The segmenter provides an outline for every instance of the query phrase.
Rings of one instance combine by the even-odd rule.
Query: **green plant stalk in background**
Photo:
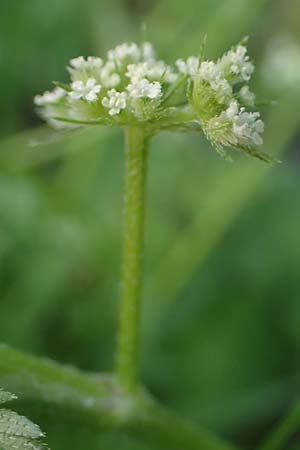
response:
[[[122,291],[120,310],[119,338],[117,358],[117,371],[120,384],[126,392],[133,393],[137,387],[138,381],[139,348],[140,334],[140,308],[143,268],[144,234],[145,200],[148,144],[149,138],[144,128],[126,128],[126,165],[123,228],[123,263],[121,287]]]

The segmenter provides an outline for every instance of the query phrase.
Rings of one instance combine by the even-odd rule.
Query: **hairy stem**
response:
[[[122,275],[119,335],[117,359],[117,373],[120,384],[126,392],[133,393],[138,385],[139,350],[140,332],[140,307],[143,265],[144,235],[145,197],[147,165],[147,146],[149,138],[144,129],[140,128],[127,128],[125,131],[126,135],[125,168],[125,190],[123,228],[123,262]]]
[[[189,423],[170,412],[158,403],[141,388],[136,391],[135,395],[125,395],[114,375],[107,374],[101,375],[95,375],[84,373],[72,367],[62,366],[48,359],[41,359],[0,344],[0,386],[18,395],[20,403],[16,404],[17,408],[22,407],[22,412],[32,414],[36,406],[36,411],[39,416],[53,417],[56,421],[60,418],[65,422],[76,423],[94,430],[98,433],[100,429],[116,429],[147,442],[153,443],[160,449],[171,448],[175,450],[238,450],[233,446],[226,443],[203,430],[199,430]]]

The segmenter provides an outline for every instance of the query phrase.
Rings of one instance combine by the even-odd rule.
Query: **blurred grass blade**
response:
[[[277,424],[274,430],[266,439],[262,445],[258,450],[281,450],[285,449],[288,443],[292,436],[300,430],[300,401],[295,405],[291,408],[286,416],[281,423]]]

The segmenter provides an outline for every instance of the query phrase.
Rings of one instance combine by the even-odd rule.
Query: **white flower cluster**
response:
[[[239,107],[237,101],[232,101],[226,110],[221,112],[219,116],[212,118],[209,122],[208,127],[212,130],[225,130],[223,139],[225,140],[227,145],[236,146],[257,147],[262,145],[262,139],[261,135],[264,130],[264,123],[260,118],[260,114],[257,112],[247,112],[244,107]]]
[[[126,108],[126,94],[123,92],[121,93],[115,90],[116,89],[112,89],[107,92],[108,97],[104,97],[102,100],[102,104],[104,107],[109,109],[109,115],[113,116],[119,114],[121,110]]]
[[[217,101],[220,103],[225,103],[229,104],[233,97],[233,85],[239,82],[248,82],[254,70],[254,67],[247,53],[247,48],[243,45],[239,45],[234,49],[232,49],[216,62],[210,61],[200,61],[198,57],[192,56],[185,61],[181,59],[177,60],[176,64],[180,73],[185,75],[196,76],[201,80],[209,84],[211,88],[215,91]],[[244,86],[240,92],[242,99],[249,105],[254,105],[254,94],[251,93],[248,86]]]
[[[185,62],[183,59],[179,59],[176,61],[176,65],[180,73],[187,75],[192,76],[196,75],[197,71],[198,71],[200,62],[198,57],[192,56],[190,56]]]
[[[99,83],[98,85],[96,79],[92,78],[90,78],[85,82],[80,80],[74,81],[71,85],[72,90],[69,94],[69,97],[74,100],[85,99],[89,102],[93,102],[97,100],[99,92],[100,92],[102,87]]]
[[[35,96],[35,105],[40,106],[57,103],[65,96],[73,103],[79,100],[84,100],[89,103],[98,103],[108,110],[109,117],[118,115],[127,108],[139,118],[141,111],[145,112],[144,100],[159,100],[163,94],[163,86],[174,83],[179,75],[163,61],[155,59],[154,47],[147,42],[140,46],[134,43],[125,43],[118,46],[114,49],[108,51],[106,61],[98,57],[90,57],[86,59],[82,56],[70,60],[68,69],[71,76],[70,90],[65,91],[61,88],[57,88],[52,92],[47,92],[42,96]]]
[[[121,80],[119,75],[116,71],[116,64],[112,61],[107,60],[105,64],[102,59],[97,57],[88,57],[86,61],[81,55],[80,57],[72,59],[70,62],[69,70],[71,77],[73,81],[79,81],[86,82],[90,79],[95,80],[95,84],[108,88],[112,88],[118,86]]]
[[[241,44],[227,52],[222,58],[215,62],[211,61],[199,61],[196,57],[191,57],[185,62],[181,60],[177,61],[177,65],[182,73],[194,74],[194,82],[195,86],[193,98],[194,105],[199,111],[206,109],[200,118],[200,122],[207,136],[221,152],[221,146],[231,146],[250,150],[261,146],[263,142],[262,135],[264,128],[264,124],[258,112],[247,112],[245,107],[255,107],[255,95],[249,89],[248,83],[255,68],[247,55],[247,48]],[[236,88],[242,84],[238,91]]]
[[[173,67],[161,60],[156,59],[153,46],[147,42],[139,46],[134,43],[124,43],[108,51],[106,61],[99,57],[79,57],[71,59],[68,69],[71,79],[68,85],[59,84],[54,90],[35,97],[35,103],[39,108],[42,116],[55,125],[61,120],[65,126],[74,124],[100,123],[126,125],[142,124],[154,132],[160,129],[178,129],[193,130],[196,124],[200,125],[210,140],[217,145],[228,145],[246,148],[261,146],[262,141],[263,123],[259,118],[259,113],[245,111],[246,106],[254,107],[255,97],[247,85],[253,71],[254,67],[248,56],[246,47],[240,43],[217,61],[203,61],[201,57],[191,56],[186,60],[178,59]]]
[[[211,62],[204,62],[200,65],[199,57],[191,56],[185,61],[181,59],[176,61],[176,65],[181,73],[188,75],[196,75],[199,68],[204,72],[202,73],[211,79],[223,77],[227,78],[229,76],[234,75],[242,81],[249,81],[254,70],[254,67],[247,53],[247,48],[243,45],[239,45],[234,49],[232,49],[215,63]]]
[[[199,80],[207,82],[215,93],[217,101],[222,104],[223,103],[228,103],[232,97],[232,88],[228,80],[224,77],[223,72],[219,69],[218,64],[211,61],[203,61],[199,69],[198,76]]]
[[[234,49],[232,49],[221,58],[217,63],[219,68],[223,73],[225,77],[231,76],[233,75],[237,77],[239,81],[243,81],[245,82],[249,81],[254,70],[254,66],[247,54],[247,48],[243,45],[239,45]]]

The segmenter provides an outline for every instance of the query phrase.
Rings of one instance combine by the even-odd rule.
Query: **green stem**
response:
[[[117,359],[117,374],[121,385],[126,392],[132,393],[136,390],[138,383],[139,350],[140,332],[140,309],[143,263],[144,239],[145,193],[146,188],[147,154],[148,135],[143,128],[126,128],[126,148],[125,187],[123,237],[123,250],[122,289],[120,313],[119,337]]]
[[[207,431],[195,426],[188,421],[186,421],[158,403],[154,402],[148,409],[146,417],[141,416],[140,420],[136,422],[136,427],[134,431],[134,436],[142,436],[144,441],[148,442],[152,446],[160,446],[165,449],[196,450],[239,450],[236,446],[220,439]]]
[[[277,426],[275,430],[271,432],[270,436],[267,437],[264,442],[259,448],[259,450],[284,450],[289,440],[300,428],[300,405],[298,402],[288,413],[281,423]]]
[[[171,448],[175,450],[238,450],[231,445],[226,443],[203,430],[195,428],[189,423],[179,418],[159,404],[142,389],[138,389],[135,396],[128,396],[123,392],[114,376],[109,374],[95,375],[84,373],[72,367],[66,367],[58,364],[48,359],[41,359],[6,346],[0,344],[0,386],[16,394],[19,399],[16,405],[18,410],[26,415],[38,414],[68,423],[78,423],[81,427],[85,425],[97,432],[102,429],[123,431],[129,435],[147,442],[155,444],[155,448]]]

